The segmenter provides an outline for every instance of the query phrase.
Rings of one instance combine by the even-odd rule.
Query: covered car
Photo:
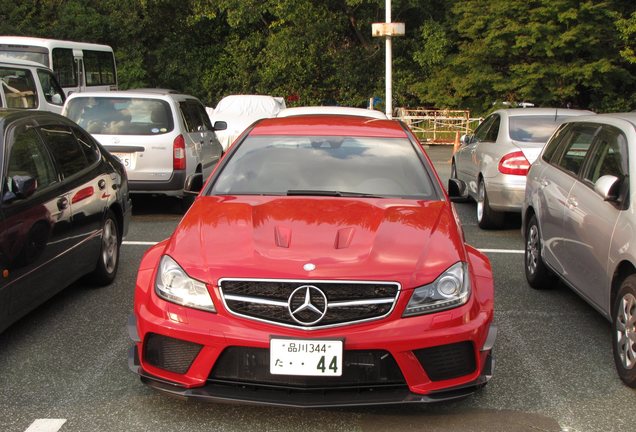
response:
[[[281,97],[276,97],[265,95],[229,95],[220,100],[215,109],[206,106],[206,112],[207,112],[213,125],[219,121],[227,123],[227,129],[217,131],[216,134],[224,150],[226,150],[239,135],[250,125],[259,119],[275,117],[280,111],[286,108],[285,100]]]

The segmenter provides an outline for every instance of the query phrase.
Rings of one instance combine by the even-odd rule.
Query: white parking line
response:
[[[122,244],[125,245],[134,245],[151,246],[156,244],[159,242],[155,242],[137,241],[123,241]]]
[[[60,429],[67,420],[65,419],[36,419],[29,427],[25,432],[56,432],[60,430]]]
[[[485,253],[494,253],[515,254],[522,254],[526,251],[522,250],[518,250],[500,249],[479,249],[480,252]]]
[[[523,254],[524,250],[497,249],[496,249],[477,249],[483,253],[492,253],[513,254]],[[121,244],[126,245],[132,245],[151,246],[157,244],[157,242],[137,241],[125,241]]]

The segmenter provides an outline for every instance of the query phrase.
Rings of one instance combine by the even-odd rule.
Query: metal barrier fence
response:
[[[457,135],[470,134],[478,126],[482,119],[480,118],[470,118],[470,110],[444,110],[422,109],[396,108],[396,117],[405,122],[418,137],[423,141],[434,144],[450,144],[454,143]]]

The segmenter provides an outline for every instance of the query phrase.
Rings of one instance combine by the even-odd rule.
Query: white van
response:
[[[56,113],[61,113],[65,98],[65,94],[51,70],[38,63],[26,60],[2,57],[0,55],[0,106],[6,108],[12,108],[50,111]]]
[[[127,170],[130,193],[157,194],[190,198],[184,191],[186,180],[194,174],[202,176],[202,180],[206,179],[224,152],[201,102],[195,97],[161,89],[137,89],[139,90],[73,93],[68,97],[62,114],[74,121],[86,130],[110,152],[121,160]]]

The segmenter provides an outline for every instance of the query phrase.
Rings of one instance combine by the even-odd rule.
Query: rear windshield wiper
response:
[[[353,192],[340,191],[328,190],[300,190],[288,190],[286,194],[289,196],[323,196],[346,197],[352,197],[375,198],[385,198],[382,196],[373,194]]]

